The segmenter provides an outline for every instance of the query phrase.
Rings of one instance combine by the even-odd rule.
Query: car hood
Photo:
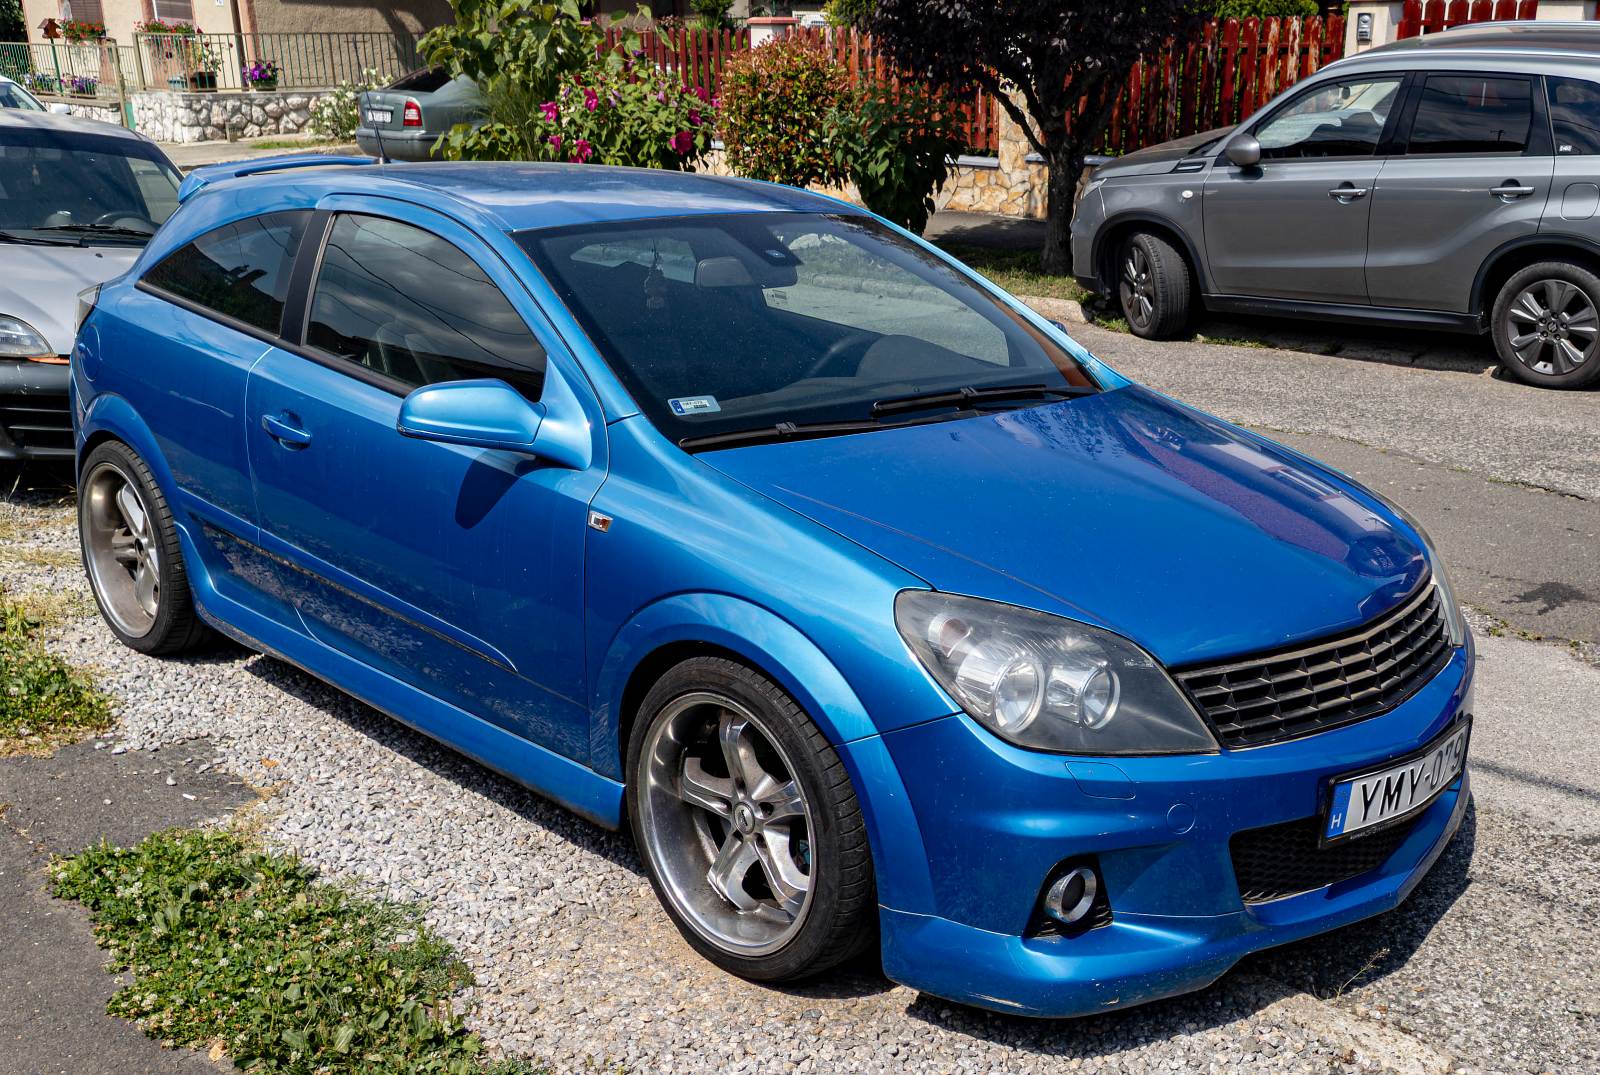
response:
[[[4,244],[5,273],[0,274],[0,314],[21,318],[45,336],[56,354],[65,355],[71,351],[75,334],[78,291],[120,275],[135,262],[143,248],[135,246],[70,247]]]
[[[1147,147],[1116,158],[1096,169],[1092,178],[1099,179],[1168,172],[1175,162],[1192,154],[1201,147],[1226,136],[1235,128],[1223,127]]]
[[[1354,627],[1393,607],[1416,587],[1428,570],[1419,537],[1354,483],[1270,443],[1137,386],[1012,412],[864,434],[702,453],[702,461],[888,559],[938,589],[1020,604],[1094,623],[1131,639],[1171,666],[1264,650]]]

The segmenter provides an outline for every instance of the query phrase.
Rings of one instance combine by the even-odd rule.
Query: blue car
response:
[[[297,665],[606,827],[631,826],[645,873],[689,945],[731,973],[774,983],[814,975],[871,949],[894,981],[967,1004],[1041,1016],[1081,1015],[1201,988],[1247,954],[1393,909],[1418,884],[1457,830],[1466,809],[1473,648],[1438,557],[1416,522],[1340,473],[1124,379],[1028,309],[922,241],[851,205],[783,186],[666,172],[539,164],[358,164],[320,158],[217,167],[188,177],[181,206],[127,274],[84,296],[72,368],[83,556],[103,616],[125,644],[151,655],[190,651],[215,631]]]

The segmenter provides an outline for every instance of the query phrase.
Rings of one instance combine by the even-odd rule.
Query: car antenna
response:
[[[393,162],[388,155],[384,146],[380,126],[376,121],[373,128],[378,150],[378,156],[381,164],[392,164]]]

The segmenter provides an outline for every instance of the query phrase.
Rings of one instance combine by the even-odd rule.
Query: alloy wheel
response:
[[[94,466],[85,480],[82,495],[85,501],[83,540],[89,573],[105,613],[123,633],[137,638],[150,632],[160,608],[160,554],[149,511],[137,485],[121,468],[107,461]]]
[[[720,693],[696,692],[672,700],[655,719],[640,760],[641,813],[647,853],[670,902],[703,938],[732,955],[759,956],[777,951],[800,930],[812,901],[811,848],[812,810],[792,766],[774,737],[749,710]]]
[[[1123,310],[1126,316],[1142,328],[1148,326],[1152,322],[1155,312],[1155,287],[1152,275],[1152,268],[1147,253],[1136,243],[1130,243],[1125,255],[1120,286],[1120,297]]]
[[[1510,347],[1518,362],[1534,372],[1552,376],[1570,373],[1593,359],[1599,337],[1600,322],[1594,305],[1582,289],[1564,279],[1536,280],[1519,293],[1505,314],[1511,323],[1508,335]]]

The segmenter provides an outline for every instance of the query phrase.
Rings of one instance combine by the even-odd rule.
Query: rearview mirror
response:
[[[402,403],[397,423],[398,433],[411,438],[536,455],[536,441],[544,416],[543,406],[530,402],[508,384],[497,379],[440,383],[421,388],[411,393]]]
[[[1228,161],[1239,168],[1251,168],[1257,166],[1261,159],[1261,147],[1259,141],[1251,134],[1243,133],[1234,137],[1228,144],[1225,151]]]

